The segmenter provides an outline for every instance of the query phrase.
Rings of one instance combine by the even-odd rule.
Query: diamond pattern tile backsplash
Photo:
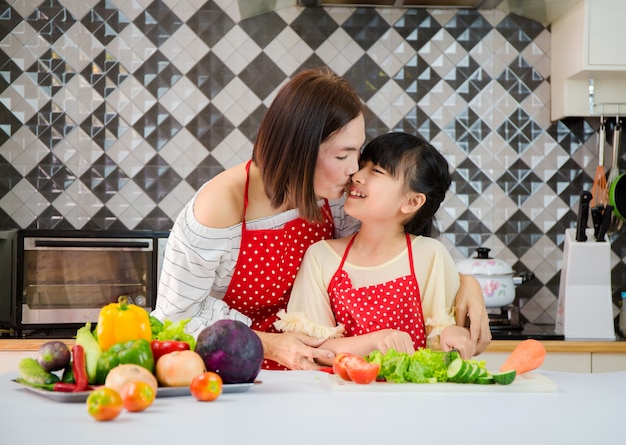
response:
[[[517,273],[532,271],[536,278],[516,288],[522,315],[532,322],[551,323],[555,318],[565,228],[574,227],[580,191],[591,188],[597,165],[597,118],[572,118],[550,122],[550,30],[536,22],[496,10],[453,10],[289,7],[242,20],[235,0],[85,0],[78,2],[54,0],[0,0],[0,228],[119,229],[167,230],[192,193],[221,170],[248,159],[258,125],[277,88],[290,76],[305,67],[325,65],[349,79],[367,105],[368,138],[393,129],[420,133],[443,151],[453,168],[453,186],[438,216],[445,242],[457,260],[470,257],[478,246],[490,247],[492,255],[508,261]],[[614,297],[626,288],[626,237],[620,233],[611,235]],[[615,122],[609,121],[608,140]]]

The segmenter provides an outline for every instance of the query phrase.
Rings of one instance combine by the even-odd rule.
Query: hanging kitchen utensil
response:
[[[608,195],[606,177],[604,169],[604,148],[606,137],[606,131],[604,118],[602,116],[598,136],[598,164],[592,189],[592,199],[591,203],[592,207],[597,207],[601,205],[605,207],[607,203]]]
[[[607,181],[609,188],[609,203],[613,206],[614,210],[612,214],[611,221],[607,233],[611,234],[619,231],[622,227],[624,219],[622,217],[623,213],[619,212],[617,201],[621,200],[620,204],[622,212],[626,212],[626,205],[624,202],[626,198],[626,195],[624,191],[618,191],[616,196],[615,190],[618,189],[618,185],[613,188],[613,184],[617,182],[621,176],[619,170],[619,161],[621,144],[622,130],[621,122],[618,115],[616,118],[616,123],[613,135],[613,152],[611,169]],[[621,189],[626,187],[626,183],[619,187]],[[621,180],[622,184],[625,180]]]

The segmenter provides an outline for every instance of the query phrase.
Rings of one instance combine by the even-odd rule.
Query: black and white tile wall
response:
[[[277,88],[291,75],[304,67],[325,64],[355,85],[368,108],[368,136],[394,129],[420,133],[442,150],[454,168],[454,184],[439,218],[444,234],[442,238],[457,259],[473,256],[476,246],[490,247],[494,256],[508,261],[517,272],[533,271],[537,278],[516,289],[525,319],[538,322],[554,321],[565,229],[574,225],[580,190],[591,188],[597,164],[596,119],[573,118],[550,122],[550,30],[535,22],[499,11],[289,7],[241,21],[235,0],[0,0],[0,228],[123,229],[168,230],[183,205],[200,185],[223,169],[248,159],[258,124]],[[615,294],[626,288],[625,235],[612,235],[612,276]]]

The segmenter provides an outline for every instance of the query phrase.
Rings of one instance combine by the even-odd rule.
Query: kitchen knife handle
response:
[[[597,240],[598,237],[600,228],[602,221],[603,206],[601,205],[596,205],[591,208],[591,213],[592,221],[594,229],[594,236]]]
[[[596,239],[597,242],[605,242],[605,236],[608,230],[612,217],[613,209],[613,205],[607,205],[604,211],[601,225],[598,233],[598,237]]]
[[[589,209],[589,205],[592,195],[589,191],[583,191],[580,196],[579,203],[579,208],[577,221],[576,234],[576,241],[583,242],[587,241],[586,231],[588,219]]]

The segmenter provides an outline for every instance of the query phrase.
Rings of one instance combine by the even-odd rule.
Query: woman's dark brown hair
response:
[[[288,201],[294,205],[302,217],[310,221],[322,221],[322,214],[317,202],[314,187],[314,176],[320,145],[339,130],[363,113],[363,105],[359,97],[346,80],[324,68],[306,70],[297,74],[279,90],[262,121],[253,150],[252,159],[260,170],[266,193],[274,207],[278,207]]]

